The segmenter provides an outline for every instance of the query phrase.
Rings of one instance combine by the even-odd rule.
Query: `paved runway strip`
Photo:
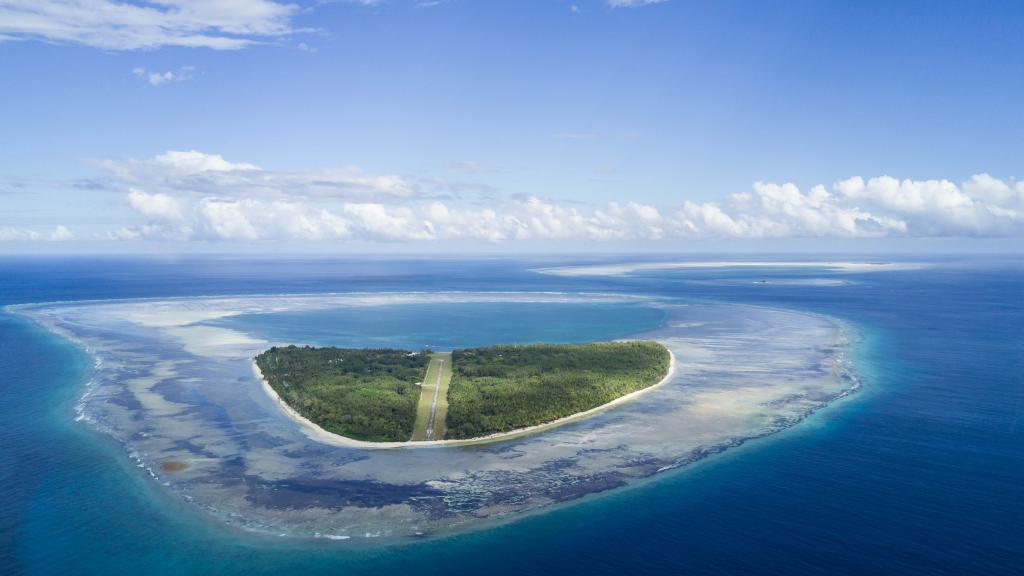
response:
[[[447,393],[452,374],[451,367],[451,353],[434,353],[423,380],[414,428],[411,440],[415,441],[443,439],[446,432],[446,421],[448,406]]]

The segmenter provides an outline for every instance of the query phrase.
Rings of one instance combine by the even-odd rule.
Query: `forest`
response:
[[[430,356],[429,351],[413,352],[394,349],[353,349],[300,347],[294,346],[274,347],[256,356],[256,362],[269,384],[288,405],[325,430],[351,438],[368,441],[408,441],[412,433],[421,388],[417,384],[423,379]]]
[[[548,344],[510,345],[454,350],[452,357],[453,374],[448,393],[447,439],[472,438],[540,424],[594,408],[624,395],[657,383],[667,374],[671,356],[666,348],[652,340],[558,345]]]
[[[577,344],[506,345],[453,350],[451,357],[452,378],[448,390],[447,432],[444,439],[469,439],[545,423],[596,407],[659,382],[669,370],[670,354],[662,345],[650,340]],[[271,348],[256,357],[256,362],[269,384],[288,405],[325,430],[351,438],[368,441],[408,441],[412,435],[422,382],[432,355],[429,350],[414,352],[392,349],[352,349],[287,346]]]

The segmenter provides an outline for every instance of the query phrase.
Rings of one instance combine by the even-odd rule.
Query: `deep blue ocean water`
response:
[[[774,271],[702,270],[645,273],[619,278],[564,278],[528,272],[558,261],[480,260],[138,259],[7,259],[0,261],[0,304],[61,300],[223,294],[433,290],[554,290],[622,292],[756,303],[822,312],[853,322],[860,330],[856,361],[865,381],[864,389],[794,428],[629,489],[483,531],[415,544],[353,549],[336,543],[257,538],[212,525],[135,468],[118,445],[73,419],[73,407],[89,374],[92,359],[75,347],[15,316],[0,316],[0,574],[270,574],[309,573],[374,574],[1022,574],[1024,565],[1024,268],[1018,260],[938,261],[928,269],[866,274],[839,274],[803,269]],[[816,285],[820,278],[845,281],[838,285]]]

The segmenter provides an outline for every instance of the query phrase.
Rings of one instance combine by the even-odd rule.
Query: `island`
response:
[[[461,349],[446,352],[295,346],[275,346],[259,354],[254,361],[267,386],[293,412],[326,432],[365,442],[409,442],[484,438],[544,425],[591,411],[664,381],[671,371],[672,354],[658,342],[644,340],[569,344],[503,345]]]

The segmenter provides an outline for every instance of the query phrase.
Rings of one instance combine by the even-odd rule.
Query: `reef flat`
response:
[[[122,442],[133,459],[158,482],[219,521],[270,534],[348,538],[421,536],[468,529],[629,484],[793,425],[818,408],[857,387],[847,360],[844,325],[827,316],[735,304],[692,303],[603,295],[535,293],[427,293],[195,298],[135,301],[80,302],[19,306],[11,309],[84,346],[98,361],[78,407],[78,417]],[[378,450],[332,445],[317,441],[278,408],[251,370],[251,357],[279,342],[207,322],[230,316],[351,307],[380,307],[408,304],[546,302],[561,305],[622,301],[657,307],[666,313],[663,327],[634,337],[657,341],[673,352],[678,364],[669,381],[633,400],[558,427],[492,444],[407,450]]]

